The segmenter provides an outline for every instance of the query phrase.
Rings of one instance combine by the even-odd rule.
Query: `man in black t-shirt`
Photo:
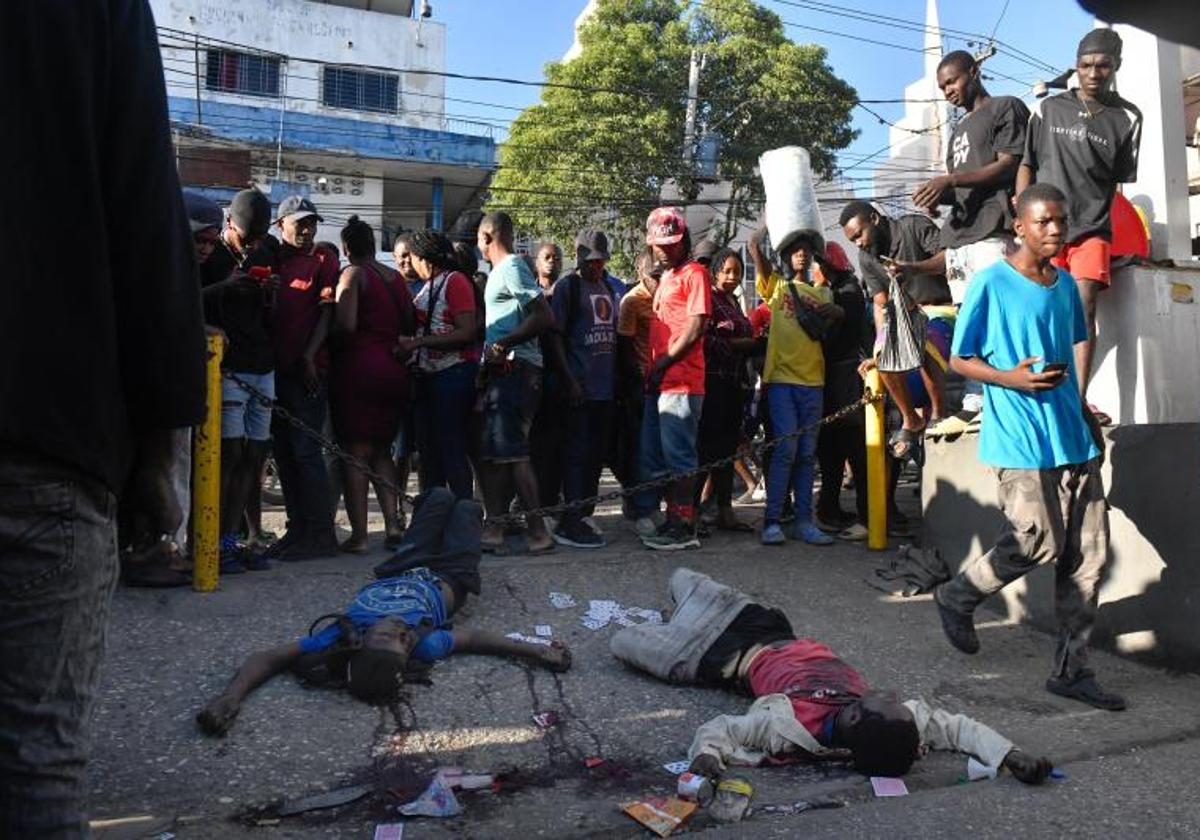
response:
[[[222,489],[220,572],[230,574],[265,568],[270,564],[240,546],[239,538],[248,497],[260,474],[270,440],[271,410],[230,375],[274,399],[274,351],[267,328],[267,313],[273,290],[270,277],[274,272],[274,250],[264,245],[271,220],[271,204],[265,195],[254,188],[239,192],[230,203],[221,235],[211,257],[201,266],[206,323],[223,331],[228,341],[222,363],[221,471]]]
[[[1068,243],[1054,262],[1074,276],[1083,303],[1089,339],[1075,348],[1078,383],[1084,398],[1091,372],[1096,332],[1096,307],[1099,291],[1109,285],[1112,230],[1110,211],[1118,183],[1135,181],[1142,119],[1139,109],[1112,91],[1115,73],[1120,66],[1122,42],[1116,31],[1101,28],[1090,31],[1078,44],[1076,71],[1081,87],[1041,100],[1034,109],[1029,123],[1024,154],[1017,177],[1017,194],[1034,182],[1050,183],[1062,190],[1068,197]]]
[[[886,316],[892,274],[896,274],[909,297],[923,309],[928,319],[924,360],[919,370],[906,373],[880,371],[881,380],[903,417],[902,427],[888,443],[893,455],[899,459],[911,458],[919,463],[922,455],[921,434],[926,425],[944,417],[945,372],[948,365],[950,342],[953,334],[954,310],[945,274],[945,254],[938,227],[926,216],[909,214],[893,219],[864,201],[852,201],[844,208],[839,221],[847,238],[859,248],[860,271],[873,304],[876,333],[875,356],[879,352],[887,324]],[[927,407],[930,415],[924,419],[917,411],[918,407]],[[873,358],[865,365],[874,366]]]
[[[940,203],[951,207],[950,217],[941,230],[942,243],[946,249],[946,272],[954,302],[959,305],[974,273],[1004,258],[1013,247],[1011,199],[1024,146],[1029,111],[1019,99],[1009,96],[991,96],[981,83],[979,67],[971,54],[961,50],[948,53],[938,65],[937,83],[950,104],[967,110],[952,132],[946,159],[947,173],[924,182],[912,197],[915,204],[933,213]],[[963,411],[931,430],[932,434],[951,434],[964,431],[982,408],[982,387],[968,381],[963,398]]]

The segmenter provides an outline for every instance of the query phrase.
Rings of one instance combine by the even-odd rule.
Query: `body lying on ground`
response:
[[[394,557],[374,569],[379,579],[361,588],[345,613],[318,618],[307,637],[249,656],[226,688],[197,714],[198,727],[208,735],[223,735],[230,727],[246,697],[261,684],[288,669],[307,681],[328,685],[343,685],[354,697],[368,703],[384,704],[398,700],[407,671],[460,652],[520,657],[561,672],[570,668],[570,653],[563,644],[540,645],[512,640],[492,631],[451,627],[451,619],[470,593],[480,594],[479,562],[482,512],[477,502],[456,499],[446,488],[436,488],[417,501],[413,520]],[[328,618],[332,621],[317,632],[317,625]]]
[[[623,629],[613,636],[610,650],[622,662],[674,683],[715,685],[742,690],[757,698],[744,715],[722,715],[700,726],[689,749],[692,771],[716,777],[731,764],[755,766],[768,757],[804,756],[814,759],[850,760],[858,771],[874,776],[902,776],[927,749],[951,750],[969,754],[991,769],[1007,768],[1022,782],[1036,784],[1046,779],[1052,766],[1048,759],[1028,755],[992,729],[968,717],[938,709],[919,699],[901,703],[894,694],[871,689],[864,678],[823,643],[797,637],[784,613],[697,572],[680,567],[672,575],[669,587],[675,608],[667,624],[640,625]]]

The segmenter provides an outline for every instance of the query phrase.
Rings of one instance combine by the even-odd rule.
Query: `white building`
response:
[[[923,46],[923,74],[919,79],[905,86],[903,96],[906,101],[904,115],[889,128],[889,157],[875,172],[873,197],[893,216],[917,211],[910,198],[920,183],[944,171],[945,150],[952,127],[950,106],[944,99],[937,84],[937,67],[943,55],[943,46],[936,0],[926,0],[926,27]]]
[[[220,202],[251,183],[277,201],[292,193],[308,194],[326,219],[317,237],[337,241],[339,228],[354,213],[381,231],[385,249],[396,232],[428,226],[449,227],[463,210],[477,207],[495,162],[495,145],[489,125],[446,119],[444,103],[445,25],[413,15],[413,0],[237,0],[151,0],[159,30],[181,178],[186,187],[199,188]]]

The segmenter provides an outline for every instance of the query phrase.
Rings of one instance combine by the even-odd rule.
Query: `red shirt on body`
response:
[[[336,253],[317,246],[308,254],[285,244],[280,247],[278,271],[280,282],[269,324],[276,360],[276,370],[295,372],[320,316],[322,305],[332,304],[340,268]],[[324,367],[328,359],[324,346],[317,356],[318,364]]]
[[[440,274],[425,282],[414,297],[415,317],[418,335],[443,335],[454,331],[456,317],[465,312],[476,312],[474,288],[470,280],[461,272],[454,271]],[[419,349],[418,362],[421,369],[430,372],[442,371],[460,362],[478,360],[480,351],[477,345],[472,344],[459,350],[442,351],[426,348]],[[432,325],[429,311],[431,294],[434,299]]]
[[[771,310],[769,304],[762,302],[749,314],[749,320],[751,324],[753,337],[760,338],[768,334],[771,317]]]
[[[858,672],[843,661],[826,645],[811,639],[799,639],[777,647],[764,649],[753,660],[748,670],[750,689],[755,697],[773,694],[785,694],[790,698],[797,720],[815,737],[822,741],[827,739],[826,729],[829,719],[852,700],[862,696],[869,688]]]
[[[663,273],[654,297],[653,306],[654,317],[650,325],[650,346],[651,364],[655,359],[667,355],[671,339],[686,332],[693,317],[700,315],[707,316],[711,314],[711,279],[707,268],[694,261],[690,261]],[[705,391],[705,370],[702,334],[685,356],[667,369],[661,383],[660,392],[703,395]]]

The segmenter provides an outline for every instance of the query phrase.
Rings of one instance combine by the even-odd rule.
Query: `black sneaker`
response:
[[[980,648],[980,642],[975,629],[972,615],[958,612],[943,605],[938,596],[939,588],[934,590],[934,599],[945,635],[950,643],[957,649],[966,654],[976,654]]]
[[[597,549],[606,546],[606,541],[602,535],[594,531],[581,522],[564,522],[550,532],[555,542],[565,546],[583,549]]]
[[[1082,671],[1073,678],[1069,680],[1064,677],[1050,677],[1046,683],[1046,690],[1060,696],[1080,701],[1099,709],[1110,711],[1126,710],[1126,700],[1120,695],[1106,691],[1099,686],[1093,673],[1089,671]]]
[[[641,542],[648,548],[654,550],[673,551],[700,547],[700,542],[692,526],[680,520],[669,520],[655,535],[643,537]]]

